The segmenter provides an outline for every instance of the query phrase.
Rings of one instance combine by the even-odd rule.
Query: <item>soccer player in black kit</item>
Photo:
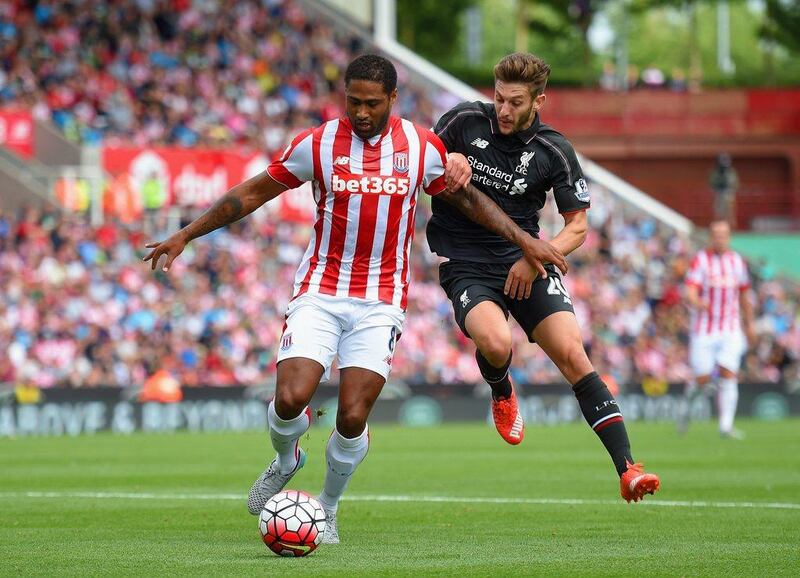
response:
[[[477,345],[476,358],[482,375],[492,389],[492,412],[498,432],[510,444],[519,444],[524,436],[524,424],[508,372],[512,357],[509,313],[518,322],[532,343],[537,342],[570,383],[585,418],[609,452],[620,478],[621,496],[627,501],[637,501],[659,489],[659,478],[634,463],[624,422],[617,403],[593,367],[585,351],[569,295],[555,266],[546,265],[547,276],[539,274],[523,257],[516,246],[474,223],[448,204],[434,197],[426,235],[432,251],[449,260],[440,265],[440,283],[452,302],[457,325]],[[493,200],[526,232],[538,238],[538,212],[544,205],[550,188],[566,225],[549,243],[566,256],[584,242],[588,227],[585,211],[590,207],[590,194],[572,145],[558,132],[541,122],[539,112],[545,101],[544,89],[551,69],[543,60],[531,54],[517,53],[504,57],[494,68],[495,85],[494,104],[478,102],[459,104],[441,118],[434,129],[450,152],[447,169],[449,181],[472,169],[472,184]]]

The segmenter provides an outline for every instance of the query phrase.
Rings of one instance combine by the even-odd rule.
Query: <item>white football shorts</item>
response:
[[[317,294],[304,294],[291,301],[287,309],[285,328],[279,344],[278,361],[296,357],[309,358],[321,364],[324,369],[323,381],[329,379],[332,363],[337,356],[338,368],[358,367],[374,371],[385,378],[389,375],[396,343],[402,331],[405,314],[400,308],[383,302],[349,297],[339,297]]]
[[[746,350],[746,338],[742,332],[732,332],[723,334],[719,333],[703,335],[692,335],[690,342],[690,364],[695,376],[711,375],[717,366],[724,368],[734,373],[738,372],[740,368],[742,357]]]

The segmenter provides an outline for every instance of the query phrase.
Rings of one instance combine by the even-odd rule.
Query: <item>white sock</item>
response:
[[[698,386],[696,381],[694,379],[690,379],[686,384],[684,392],[684,400],[687,406],[691,405],[692,402],[700,395],[701,391]]]
[[[724,378],[719,380],[718,408],[719,410],[719,428],[720,432],[727,433],[732,431],[738,400],[738,381],[734,378]]]
[[[326,512],[336,513],[338,502],[355,470],[365,457],[369,448],[368,425],[358,437],[350,439],[343,437],[335,428],[328,442],[326,452],[327,469],[323,491],[319,494],[319,499]]]
[[[688,422],[690,418],[692,405],[697,398],[705,392],[705,389],[701,389],[699,388],[696,380],[692,378],[686,382],[683,397],[679,400],[677,413],[679,422],[689,423]]]
[[[296,417],[285,421],[276,414],[274,400],[269,403],[268,415],[269,432],[273,447],[277,452],[277,464],[282,474],[290,473],[297,465],[299,454],[298,440],[308,429],[310,425],[310,414],[307,407]]]

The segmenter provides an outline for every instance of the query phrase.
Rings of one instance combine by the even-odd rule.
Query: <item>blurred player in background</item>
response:
[[[636,501],[658,489],[660,483],[657,475],[645,473],[641,465],[633,463],[628,435],[619,406],[587,357],[570,297],[555,267],[547,265],[547,273],[531,268],[517,247],[434,198],[427,233],[430,249],[449,260],[440,266],[440,283],[452,302],[457,325],[477,344],[476,359],[482,375],[492,389],[492,412],[497,430],[506,442],[516,445],[524,439],[524,425],[509,373],[512,357],[511,331],[507,321],[510,312],[533,344],[537,342],[571,384],[583,414],[611,456],[620,479],[621,496],[627,501]],[[550,73],[549,65],[533,54],[517,53],[504,57],[494,68],[495,85],[494,104],[476,102],[459,104],[441,118],[434,130],[452,153],[447,178],[459,179],[461,171],[471,171],[473,184],[501,207],[525,232],[538,237],[538,211],[544,206],[550,188],[566,226],[549,242],[566,256],[584,243],[588,229],[586,210],[590,205],[589,191],[571,143],[564,136],[540,121],[539,112],[545,101],[544,89]]]
[[[165,241],[147,244],[153,270],[162,255],[166,255],[165,272],[190,241],[242,218],[285,191],[311,180],[317,206],[315,229],[298,270],[279,347],[275,397],[268,407],[269,434],[277,455],[252,485],[248,498],[249,513],[257,516],[269,498],[281,490],[305,463],[305,453],[297,443],[312,421],[309,403],[321,379],[328,376],[335,356],[340,370],[337,422],[326,447],[327,473],[319,500],[326,511],[327,521],[323,543],[339,543],[336,515],[338,502],[351,476],[367,454],[369,439],[367,418],[391,370],[393,353],[404,324],[409,280],[409,259],[418,191],[439,196],[504,238],[519,244],[533,266],[542,268],[542,260],[566,266],[562,253],[525,233],[489,199],[467,184],[471,175],[450,183],[455,194],[445,189],[446,150],[435,134],[390,114],[397,97],[397,73],[391,62],[378,55],[363,55],[350,62],[345,74],[346,116],[300,133],[267,171],[231,189],[204,214]]]
[[[690,340],[690,362],[695,378],[687,384],[684,399],[679,411],[678,429],[681,434],[688,430],[692,402],[697,396],[708,390],[715,374],[718,378],[717,385],[719,432],[724,438],[741,439],[744,434],[733,427],[738,400],[738,373],[743,355],[747,348],[747,342],[754,343],[753,310],[749,294],[750,282],[746,262],[738,253],[730,249],[730,227],[727,221],[716,221],[709,224],[710,240],[708,248],[699,252],[693,259],[686,277],[686,300],[691,311]]]

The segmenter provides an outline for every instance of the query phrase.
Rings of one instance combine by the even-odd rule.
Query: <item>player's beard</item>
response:
[[[533,103],[530,108],[525,115],[522,115],[518,121],[514,125],[512,133],[516,133],[526,129],[531,125],[534,119],[536,114],[536,110]]]
[[[353,130],[357,136],[364,140],[368,140],[383,132],[388,122],[391,112],[391,108],[388,108],[386,112],[378,121],[370,131],[364,132],[358,129],[357,120],[352,118],[350,120],[353,127]]]

